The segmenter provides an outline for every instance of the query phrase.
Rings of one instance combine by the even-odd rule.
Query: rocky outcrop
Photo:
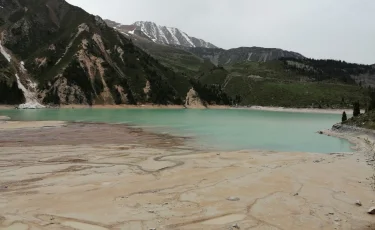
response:
[[[371,72],[369,72],[361,74],[355,75],[351,75],[351,76],[355,81],[358,85],[359,84],[364,87],[369,87],[367,86],[374,87],[375,85],[375,71]]]
[[[192,88],[191,88],[187,94],[185,102],[185,107],[188,108],[204,108],[206,107],[205,103],[201,100],[197,92]]]

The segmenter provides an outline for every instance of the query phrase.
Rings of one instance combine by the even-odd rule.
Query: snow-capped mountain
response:
[[[125,33],[130,34],[135,34],[140,35],[149,39],[156,43],[166,45],[174,45],[186,47],[194,47],[213,48],[217,48],[216,46],[210,43],[198,38],[192,37],[187,34],[179,29],[171,27],[160,26],[153,22],[143,21],[138,21],[130,25],[122,25],[118,23],[108,20],[106,20],[107,24]]]

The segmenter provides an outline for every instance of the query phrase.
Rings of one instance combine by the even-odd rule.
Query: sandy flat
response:
[[[24,230],[29,229],[113,230],[124,229],[236,229],[235,225],[242,229],[283,229],[287,230],[314,229],[375,229],[375,217],[365,213],[370,206],[375,206],[375,193],[371,188],[373,169],[369,164],[366,152],[368,145],[365,136],[353,137],[352,142],[360,143],[358,151],[352,154],[322,154],[258,151],[210,152],[189,148],[183,149],[181,140],[166,136],[159,136],[132,130],[122,126],[75,124],[38,130],[39,139],[32,138],[32,134],[36,130],[0,130],[0,141],[6,139],[0,147],[0,229]],[[48,136],[56,136],[59,132],[64,143],[58,138],[49,138],[44,145],[40,142]],[[16,137],[26,146],[13,144]],[[356,200],[360,200],[364,206],[355,206]],[[123,139],[118,137],[119,132],[123,132]],[[100,134],[91,134],[99,132],[95,129],[104,131]]]
[[[66,123],[67,122],[59,121],[35,121],[31,122],[27,121],[4,121],[1,123],[0,124],[0,131],[10,130],[19,129],[29,129],[55,127],[60,127],[65,125]]]

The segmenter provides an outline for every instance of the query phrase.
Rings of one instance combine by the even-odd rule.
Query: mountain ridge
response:
[[[130,25],[126,25],[106,19],[107,24],[112,27],[123,32],[132,34],[136,33],[139,35],[141,34],[150,40],[156,43],[164,45],[177,45],[185,47],[197,47],[214,48],[218,48],[211,43],[205,41],[205,40],[190,36],[186,33],[179,29],[174,27],[160,26],[153,22],[149,21],[137,21]]]
[[[250,61],[263,62],[275,60],[282,58],[293,58],[302,59],[304,56],[296,52],[275,48],[267,48],[252,46],[254,47],[242,47],[227,49],[219,48],[204,41],[199,43],[200,45],[196,46],[186,42],[185,39],[185,44],[181,44],[181,42],[166,42],[173,39],[169,39],[165,36],[159,36],[159,32],[157,32],[155,28],[159,27],[170,32],[181,31],[180,29],[157,26],[154,22],[144,21],[140,21],[136,22],[131,25],[123,25],[120,23],[106,19],[108,20],[105,20],[108,25],[119,31],[128,37],[133,38],[135,43],[140,46],[147,49],[146,41],[153,42],[161,45],[165,45],[184,50],[191,53],[201,59],[208,59],[216,65],[222,65],[233,64],[245,61]],[[148,31],[152,31],[153,35],[148,34]],[[149,51],[152,55],[153,51]],[[184,37],[181,34],[180,37]],[[194,39],[196,38],[190,37]]]

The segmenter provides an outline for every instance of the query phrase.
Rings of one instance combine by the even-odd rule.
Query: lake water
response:
[[[326,114],[259,111],[232,109],[223,110],[159,109],[44,109],[40,110],[0,110],[0,114],[9,116],[14,120],[48,120],[125,123],[157,132],[193,137],[194,144],[207,148],[222,150],[260,149],[282,151],[299,151],[320,153],[343,152],[349,152],[351,144],[344,140],[317,134],[317,131],[330,128],[334,124],[340,121],[342,115]]]

